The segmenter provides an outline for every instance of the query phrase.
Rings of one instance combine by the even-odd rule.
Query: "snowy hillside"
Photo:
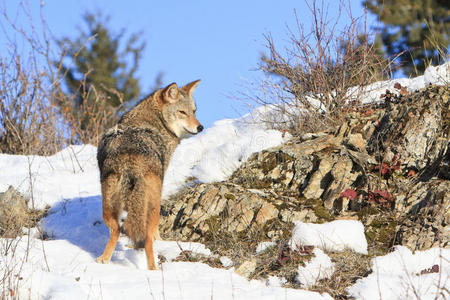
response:
[[[1,258],[0,275],[8,278],[0,282],[1,295],[17,296],[21,299],[227,299],[333,299],[327,294],[283,287],[283,278],[270,277],[267,281],[255,280],[250,281],[234,272],[234,267],[229,265],[226,258],[221,258],[223,268],[215,268],[200,262],[181,262],[176,259],[183,250],[205,257],[220,258],[202,244],[167,241],[156,241],[155,251],[165,259],[158,271],[146,271],[145,252],[129,248],[129,240],[121,235],[110,265],[97,264],[94,259],[102,253],[109,236],[108,230],[102,219],[101,195],[95,147],[87,145],[69,147],[49,157],[0,154],[0,192],[6,191],[10,185],[30,198],[29,207],[40,209],[50,207],[49,214],[40,223],[40,227],[26,230],[24,237],[13,239],[0,238]],[[253,153],[281,144],[289,139],[289,135],[275,130],[266,130],[262,124],[248,121],[258,119],[258,110],[239,119],[221,120],[200,134],[183,140],[175,151],[164,182],[164,196],[168,196],[182,189],[187,179],[194,178],[201,182],[214,182],[226,179]],[[393,252],[372,260],[373,273],[357,282],[348,289],[349,294],[358,299],[408,299],[413,296],[422,299],[444,299],[450,296],[450,250],[436,248],[412,254],[406,247],[397,247]],[[293,248],[303,245],[314,245],[314,259],[306,266],[299,266],[297,278],[305,289],[321,278],[329,276],[334,272],[333,263],[324,251],[339,251],[350,250],[367,255],[367,244],[362,223],[352,220],[342,220],[319,225],[297,222],[292,233],[291,244]],[[392,90],[395,82],[412,89],[419,89],[430,83],[446,84],[450,82],[450,63],[439,67],[427,69],[424,76],[372,84],[366,91],[368,101],[377,101],[387,88]],[[439,272],[425,272],[434,265],[439,265]],[[16,288],[20,295],[12,295],[10,290]],[[442,295],[436,295],[436,291],[442,291]],[[48,239],[39,239],[44,234]]]

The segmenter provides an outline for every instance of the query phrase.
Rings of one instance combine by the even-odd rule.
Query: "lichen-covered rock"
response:
[[[415,250],[427,249],[434,246],[450,247],[450,180],[433,179],[428,182],[421,182],[411,188],[405,195],[402,201],[403,207],[399,210],[403,212],[397,232],[395,243],[408,246],[410,249]]]
[[[449,202],[450,168],[449,131],[450,123],[448,87],[431,86],[419,92],[390,99],[384,105],[358,109],[349,112],[345,121],[335,132],[304,135],[292,139],[283,145],[254,154],[226,181],[212,184],[198,184],[188,188],[162,203],[161,231],[168,237],[196,241],[206,241],[215,237],[225,235],[240,237],[258,236],[274,241],[290,237],[293,220],[307,222],[325,222],[341,218],[360,219],[364,224],[369,245],[383,251],[396,244],[408,245],[412,249],[425,249],[438,244],[449,248]]]
[[[436,169],[429,176],[429,178],[439,172],[439,166],[433,166],[434,163],[439,163],[444,160],[444,156],[448,153],[450,124],[449,101],[450,92],[448,86],[429,86],[421,91],[407,96],[403,96],[396,100],[398,103],[390,105],[386,110],[382,111],[378,122],[368,144],[369,152],[376,155],[381,152],[393,152],[408,168],[416,170],[423,170],[427,167],[433,167]]]
[[[181,193],[171,198],[178,201],[168,201],[162,205],[163,211],[161,226],[162,231],[172,231],[175,236],[191,240],[198,240],[205,236],[205,234],[217,231],[219,227],[224,228],[229,232],[233,232],[238,233],[265,225],[268,221],[278,218],[279,211],[271,202],[267,200],[269,195],[265,195],[263,192],[248,190],[240,186],[232,184],[200,184]]]
[[[349,134],[348,137],[345,138],[344,143],[350,148],[351,148],[356,151],[362,152],[366,152],[367,143],[362,134],[360,133],[356,133],[354,134]]]
[[[234,183],[243,185],[248,188],[271,188],[282,194],[291,192],[307,199],[322,199],[327,209],[332,209],[343,188],[352,186],[356,189],[365,182],[357,179],[363,175],[363,169],[358,165],[366,164],[369,159],[367,154],[361,153],[359,159],[365,162],[358,161],[358,155],[344,145],[338,131],[337,135],[322,135],[317,138],[313,138],[303,142],[296,140],[291,141],[286,144],[276,148],[270,149],[254,155],[240,168],[234,173],[231,179]]]

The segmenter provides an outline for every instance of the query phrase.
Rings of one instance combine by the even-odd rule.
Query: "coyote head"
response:
[[[178,89],[177,83],[173,83],[169,85],[163,90],[162,95],[163,104],[162,109],[162,115],[165,122],[170,131],[172,131],[176,136],[180,138],[187,134],[197,134],[203,130],[203,126],[200,124],[195,115],[196,107],[193,97],[193,93],[200,80],[196,80]]]

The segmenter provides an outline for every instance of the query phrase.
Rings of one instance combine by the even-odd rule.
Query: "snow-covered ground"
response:
[[[401,246],[396,246],[394,251],[384,256],[374,258],[371,262],[371,268],[374,272],[365,278],[359,280],[352,286],[348,290],[349,294],[358,299],[388,299],[392,300],[409,299],[450,299],[450,249],[434,248],[424,251],[418,251],[413,254],[408,248]]]
[[[41,209],[47,206],[53,206],[60,202],[67,201],[74,198],[81,197],[97,196],[101,194],[99,179],[99,174],[96,157],[96,147],[89,145],[83,145],[81,146],[70,146],[50,157],[36,156],[8,155],[4,154],[0,154],[0,191],[4,191],[11,185],[24,194],[30,196],[31,200],[29,204],[30,207]]]
[[[338,220],[327,223],[319,224],[306,223],[299,221],[295,221],[295,226],[293,230],[293,235],[290,244],[294,249],[298,246],[315,246],[325,250],[339,252],[348,249],[361,254],[367,254],[367,243],[364,232],[364,226],[360,221],[352,220]]]
[[[32,199],[28,206],[36,208],[50,207],[49,215],[35,228],[19,239],[0,239],[0,290],[14,286],[14,282],[3,282],[1,276],[11,271],[10,279],[18,280],[19,299],[238,299],[331,299],[330,295],[281,287],[284,280],[272,277],[266,281],[248,280],[235,273],[229,259],[222,257],[221,261],[228,269],[213,268],[202,263],[172,261],[185,249],[204,256],[216,255],[199,243],[180,243],[173,241],[156,241],[155,251],[167,260],[158,271],[147,271],[144,252],[127,247],[130,241],[125,237],[120,238],[111,263],[107,265],[95,264],[95,258],[102,253],[108,237],[108,230],[102,220],[101,197],[95,147],[88,145],[69,147],[50,157],[9,155],[0,154],[0,192],[4,191],[11,185]],[[218,121],[210,128],[198,135],[182,141],[174,155],[165,179],[164,188],[165,197],[184,187],[186,178],[194,177],[203,182],[219,181],[225,179],[253,153],[282,143],[290,137],[276,130],[267,130],[261,124],[249,122],[255,116],[250,114],[239,119]],[[404,247],[399,247],[392,253],[372,260],[373,273],[355,283],[348,291],[358,299],[408,299],[411,295],[434,299],[438,290],[442,293],[439,299],[449,297],[450,283],[449,250],[433,249],[413,254]],[[291,240],[293,245],[316,245],[314,260],[299,269],[297,278],[306,287],[312,285],[319,276],[330,277],[333,271],[333,264],[324,251],[338,251],[349,249],[364,254],[368,252],[362,224],[355,221],[338,221],[320,225],[297,223]],[[428,70],[421,78],[399,80],[375,84],[370,92],[374,100],[395,82],[417,89],[431,82],[449,83],[450,63],[446,65]],[[434,265],[439,265],[439,273],[426,273],[422,270],[432,269]],[[43,231],[50,237],[46,241],[38,238]],[[258,247],[259,252],[273,244],[265,244]]]

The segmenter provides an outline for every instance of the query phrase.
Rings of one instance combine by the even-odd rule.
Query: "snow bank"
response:
[[[305,267],[299,266],[298,269],[296,279],[302,286],[309,288],[315,285],[317,281],[323,279],[331,277],[335,270],[334,265],[331,260],[329,256],[324,253],[323,251],[316,247],[313,251],[314,256],[310,262],[306,263]]]
[[[298,246],[315,246],[327,251],[343,251],[346,249],[352,250],[358,253],[367,254],[367,243],[364,232],[364,226],[360,221],[350,220],[338,220],[322,224],[304,223],[300,221],[294,221],[295,225],[290,243],[292,248],[294,249]]]
[[[173,155],[164,180],[163,193],[163,197],[167,197],[182,188],[185,184],[186,179],[193,177],[198,179],[199,181],[207,183],[224,180],[233,174],[232,173],[254,153],[269,148],[277,146],[286,141],[290,137],[289,134],[284,135],[280,131],[274,130],[267,130],[263,124],[250,123],[245,121],[248,116],[245,116],[240,119],[228,119],[215,122],[214,126],[195,136],[182,140]]]
[[[398,93],[399,91],[394,88],[395,83],[399,83],[401,86],[406,87],[408,91],[412,92],[423,88],[430,84],[445,85],[450,83],[450,62],[435,67],[431,66],[425,70],[424,75],[413,78],[403,78],[377,82],[369,85],[360,90],[358,86],[349,89],[348,94],[351,98],[361,97],[363,105],[364,104],[381,101],[380,96],[385,93],[386,89],[393,93]]]
[[[32,195],[29,205],[31,207],[41,209],[48,205],[51,206],[64,199],[71,199],[77,197],[85,197],[98,195],[101,193],[99,181],[99,173],[96,158],[96,147],[89,145],[84,145],[80,146],[70,146],[59,152],[51,156],[36,156],[12,155],[0,154],[0,192],[5,191],[11,185],[25,195]]]
[[[102,219],[102,204],[100,195],[95,197],[77,198],[60,202],[50,209],[47,217],[42,220],[41,225],[42,230],[50,237],[54,239],[61,239],[66,240],[91,253],[96,257],[102,253],[109,237],[109,232]],[[155,241],[155,246],[156,256],[160,255],[164,256],[166,260],[171,261],[180,255],[181,251],[189,251],[195,254],[199,254],[208,256],[212,253],[203,244],[187,242],[165,241]],[[113,261],[119,261],[120,264],[134,266],[138,268],[147,269],[146,259],[143,251],[137,251],[130,249],[131,243],[126,236],[121,236],[113,256]]]
[[[418,251],[414,254],[407,248],[403,246],[396,246],[395,251],[384,256],[374,258],[371,262],[371,269],[374,271],[368,277],[358,280],[354,285],[347,289],[349,294],[357,299],[394,299],[450,299],[450,249],[434,248],[424,251]]]

